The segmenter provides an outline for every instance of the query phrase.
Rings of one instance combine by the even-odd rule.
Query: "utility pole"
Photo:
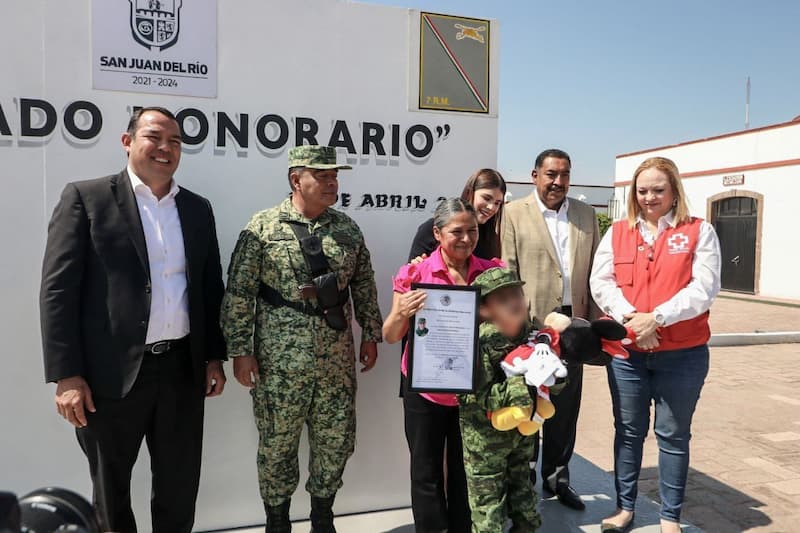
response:
[[[750,76],[748,76],[746,80],[746,93],[745,116],[745,129],[749,129],[750,121],[750,99],[751,85]]]

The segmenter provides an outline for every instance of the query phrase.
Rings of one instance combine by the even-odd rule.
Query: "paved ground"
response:
[[[782,301],[776,301],[772,304],[767,304],[748,296],[729,293],[723,293],[716,301],[713,306],[710,321],[713,333],[743,333],[789,331],[800,331],[800,302]]]
[[[683,521],[698,527],[684,527],[684,533],[692,533],[701,530],[713,533],[766,532],[775,533],[800,532],[800,343],[756,346],[722,347],[712,348],[711,369],[694,419],[692,457]],[[571,466],[573,483],[588,504],[583,514],[568,510],[553,500],[542,501],[540,508],[544,519],[543,533],[597,532],[602,518],[613,509],[613,425],[605,369],[587,366],[576,453]],[[800,331],[800,305],[796,302],[778,302],[767,304],[745,296],[725,295],[714,303],[711,321],[713,331],[719,333],[745,333],[759,331]],[[634,533],[658,533],[657,447],[652,436],[646,442]],[[395,511],[337,518],[337,528],[344,533],[413,533],[410,509]],[[294,526],[298,533],[310,531],[307,522]]]
[[[691,468],[684,516],[685,520],[709,532],[800,532],[800,344],[777,345],[713,348],[710,372],[694,420]],[[599,468],[609,472],[613,470],[612,440],[613,432],[609,393],[604,369],[586,368],[577,452]],[[720,298],[712,310],[712,323],[715,332],[779,331],[800,330],[800,308],[771,305]],[[651,499],[657,499],[657,448],[652,433],[646,444],[641,488]]]
[[[586,504],[586,510],[582,512],[568,510],[553,498],[541,501],[539,507],[543,523],[540,533],[597,533],[600,529],[600,523],[610,507],[613,507],[614,490],[611,476],[582,457],[576,456],[570,465],[575,487],[581,494]],[[364,514],[336,518],[336,529],[342,533],[414,533],[413,519],[410,508],[390,511]],[[659,533],[658,506],[644,494],[638,500],[635,527],[631,533]],[[293,530],[297,533],[310,533],[310,526],[308,522],[295,523]],[[686,526],[683,533],[702,533],[698,529]],[[253,528],[238,533],[257,533],[264,528]]]

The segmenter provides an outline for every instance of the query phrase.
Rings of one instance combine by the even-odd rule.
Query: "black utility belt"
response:
[[[325,302],[322,301],[320,288],[315,285],[312,291],[307,284],[298,287],[298,296],[303,299],[299,301],[286,300],[280,292],[268,285],[261,283],[259,289],[259,297],[269,304],[276,307],[288,307],[310,316],[318,316],[324,318],[327,325],[336,331],[344,331],[348,328],[344,312],[344,306],[348,301],[350,294],[349,287],[330,295],[330,291],[326,291],[329,301]],[[320,305],[315,305],[307,300],[312,297],[316,298]]]

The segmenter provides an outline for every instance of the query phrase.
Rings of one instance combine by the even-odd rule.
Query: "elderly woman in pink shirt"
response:
[[[435,532],[468,533],[471,528],[459,422],[458,403],[455,394],[421,394],[405,391],[404,396],[405,431],[411,457],[411,490],[413,515],[417,532]],[[413,282],[449,285],[468,285],[483,271],[503,264],[499,259],[487,260],[473,256],[478,240],[478,222],[475,209],[459,198],[443,200],[434,213],[433,234],[439,246],[421,263],[402,266],[393,281],[393,308],[383,324],[384,341],[391,343],[399,342],[408,331],[410,318],[424,306],[426,295],[424,290],[410,290]],[[403,375],[407,375],[408,352],[407,346],[402,358],[401,368]],[[443,470],[447,463],[447,476]]]

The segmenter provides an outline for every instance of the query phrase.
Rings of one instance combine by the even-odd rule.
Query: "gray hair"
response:
[[[477,219],[477,215],[475,209],[470,203],[465,201],[460,198],[450,198],[441,201],[435,210],[433,220],[434,226],[440,230],[445,227],[456,214],[467,212]]]

